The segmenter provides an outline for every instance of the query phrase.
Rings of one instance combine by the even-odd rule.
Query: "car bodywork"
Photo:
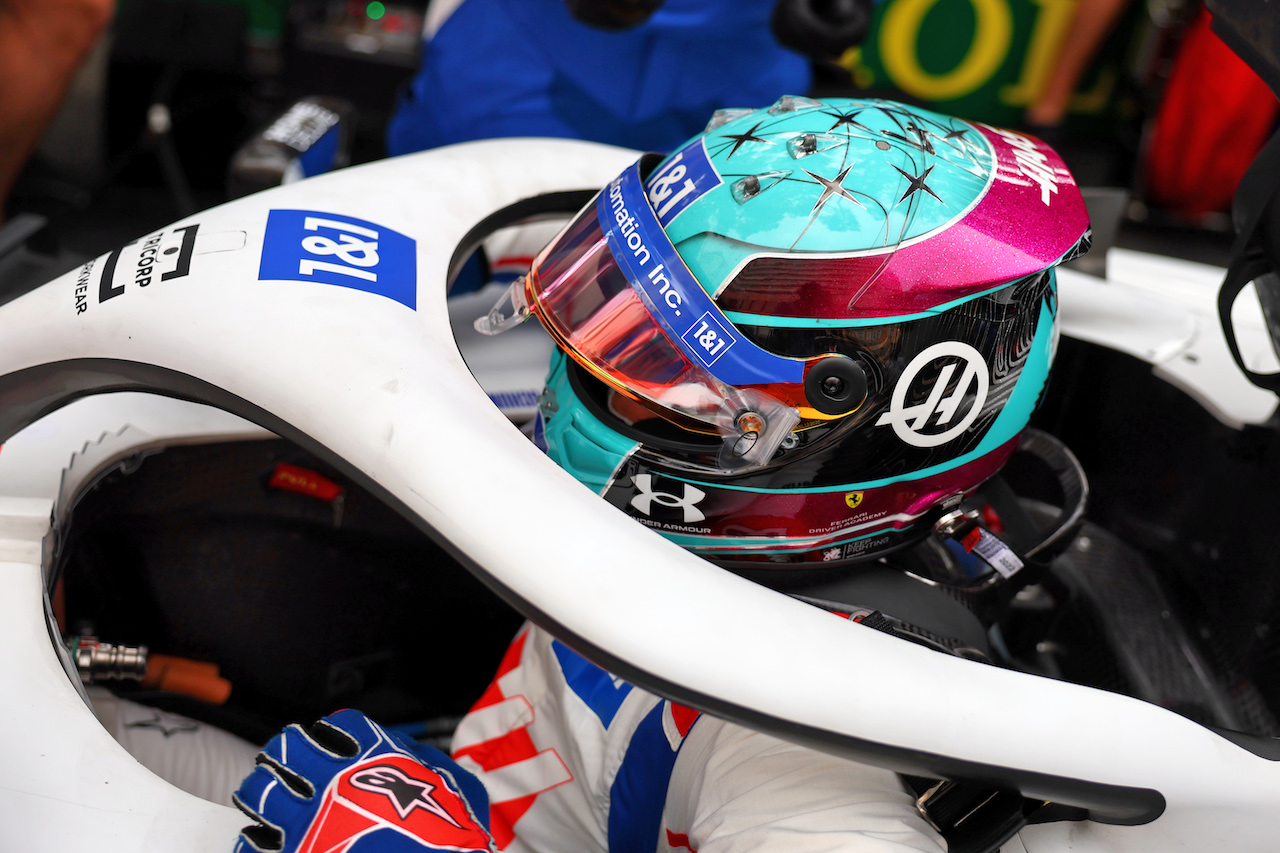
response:
[[[684,703],[825,751],[910,773],[979,779],[1087,811],[1091,819],[1030,826],[1012,843],[1033,851],[1263,850],[1274,844],[1274,805],[1280,798],[1280,751],[1269,738],[1232,736],[1137,697],[942,655],[859,626],[709,565],[618,514],[536,451],[490,397],[502,375],[482,388],[459,349],[446,299],[449,276],[503,213],[503,222],[538,216],[558,196],[595,190],[634,159],[636,152],[569,141],[505,140],[462,145],[353,168],[248,197],[182,220],[0,307],[0,530],[0,632],[4,639],[0,812],[15,850],[65,850],[91,842],[97,851],[226,850],[244,820],[239,813],[184,794],[141,767],[96,723],[48,616],[48,577],[67,541],[76,502],[106,471],[151,449],[279,435],[335,469],[406,518],[507,603],[613,673]],[[1068,345],[1124,352],[1154,384],[1178,389],[1231,435],[1264,427],[1276,398],[1249,385],[1232,365],[1214,314],[1214,270],[1162,259],[1113,252],[1108,281],[1062,272],[1063,363]],[[352,262],[371,230],[380,238],[379,280],[349,274],[374,270]],[[1258,361],[1269,357],[1265,327],[1244,317],[1242,339]],[[1101,430],[1146,430],[1090,407]],[[1103,387],[1109,377],[1097,374],[1082,387]],[[441,654],[459,638],[439,637]],[[64,475],[67,453],[82,451]]]

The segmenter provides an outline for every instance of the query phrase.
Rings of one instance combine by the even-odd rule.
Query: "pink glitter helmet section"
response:
[[[996,165],[990,186],[973,207],[950,226],[886,252],[864,252],[842,257],[807,258],[803,253],[758,256],[749,261],[716,297],[722,310],[830,320],[888,318],[925,312],[1016,280],[1052,266],[1076,245],[1090,224],[1086,207],[1073,176],[1056,152],[1039,140],[1009,131],[978,126],[995,151]],[[757,295],[762,287],[769,295],[767,313]]]

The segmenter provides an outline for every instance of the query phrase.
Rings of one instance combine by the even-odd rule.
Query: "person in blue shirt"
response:
[[[861,26],[849,26],[849,15],[865,25],[870,3],[849,0],[844,24],[814,16],[810,0],[474,0],[434,0],[427,10],[421,67],[391,121],[387,137],[388,154],[395,155],[476,139],[521,136],[576,138],[646,150],[669,151],[704,127],[708,116],[719,108],[769,103],[786,94],[805,95],[812,86],[811,61],[797,49],[820,53],[832,51],[804,35],[806,23],[851,44],[860,38]]]

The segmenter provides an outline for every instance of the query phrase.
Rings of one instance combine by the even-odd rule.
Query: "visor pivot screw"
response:
[[[866,398],[868,387],[866,373],[856,361],[846,356],[825,357],[805,373],[804,384],[806,397],[812,407],[826,415],[843,416],[859,408]]]
[[[751,411],[746,411],[739,415],[736,420],[735,424],[742,435],[758,435],[762,433],[765,427],[765,419],[758,413]]]
[[[798,436],[793,433],[791,433],[782,439],[780,446],[784,449],[789,450],[794,448],[799,445],[800,441]]]

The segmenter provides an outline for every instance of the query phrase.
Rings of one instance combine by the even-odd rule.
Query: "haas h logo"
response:
[[[692,523],[705,520],[705,514],[695,506],[705,496],[704,492],[686,483],[681,484],[682,492],[679,496],[666,492],[654,491],[652,482],[653,474],[640,474],[632,477],[632,483],[641,491],[631,499],[630,505],[646,516],[652,516],[652,506],[655,502],[663,506],[682,509],[684,523]]]
[[[906,367],[893,391],[889,409],[876,422],[877,426],[890,425],[903,442],[918,447],[936,447],[958,437],[975,421],[986,400],[989,388],[988,368],[980,353],[973,347],[957,341],[945,341],[930,346],[916,356]],[[933,377],[927,398],[922,403],[906,406],[906,398],[921,372],[934,361],[946,357],[952,357]],[[957,419],[958,410],[972,391],[972,398],[968,410]],[[946,427],[939,432],[925,432],[929,428]],[[961,369],[959,377],[952,381],[957,368]]]

